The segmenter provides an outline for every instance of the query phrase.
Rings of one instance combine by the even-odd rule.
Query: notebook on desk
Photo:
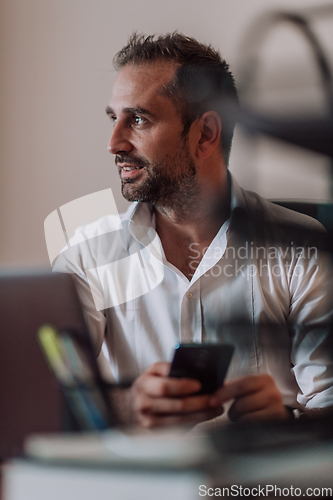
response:
[[[106,407],[106,419],[108,427],[113,421],[104,385],[101,378],[77,293],[71,275],[54,273],[1,273],[0,278],[0,453],[0,460],[12,456],[20,454],[24,439],[31,434],[56,432],[74,429],[91,430],[84,420],[77,419],[74,411],[68,410],[68,399],[49,366],[37,337],[37,333],[42,325],[49,325],[69,347],[81,357],[81,363],[85,363],[89,373],[90,385],[94,384],[94,392],[98,391]],[[70,389],[71,396],[75,401],[79,398],[76,389],[80,385],[80,396],[82,400],[82,380],[78,380]],[[84,387],[86,401],[89,396],[89,388]]]

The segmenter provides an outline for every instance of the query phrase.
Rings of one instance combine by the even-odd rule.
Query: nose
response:
[[[110,138],[107,150],[114,155],[122,153],[131,151],[133,148],[128,136],[128,132],[124,126],[123,127],[119,121],[114,126],[113,131]]]

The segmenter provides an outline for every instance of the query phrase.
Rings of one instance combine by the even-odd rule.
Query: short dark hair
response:
[[[207,111],[214,110],[218,113],[222,121],[221,144],[224,160],[228,164],[233,134],[236,123],[230,112],[226,112],[226,102],[239,103],[234,78],[226,62],[217,51],[210,46],[200,43],[193,38],[187,37],[180,33],[173,33],[159,36],[155,35],[150,36],[134,33],[130,38],[127,45],[114,56],[114,67],[119,70],[129,63],[142,64],[161,60],[174,62],[178,65],[173,80],[165,86],[164,93],[173,101],[180,112],[184,126],[183,135],[185,136],[194,120]]]

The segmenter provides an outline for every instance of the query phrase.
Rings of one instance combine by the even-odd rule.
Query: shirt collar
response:
[[[156,235],[156,223],[154,210],[153,205],[147,203],[137,202],[132,206],[132,210],[126,213],[129,215],[128,226],[130,234],[140,243],[146,246],[153,241]]]

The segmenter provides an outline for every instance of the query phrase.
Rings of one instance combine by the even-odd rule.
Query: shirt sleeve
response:
[[[55,261],[52,269],[56,272],[70,273],[73,275],[77,290],[92,339],[93,344],[96,356],[100,354],[104,339],[106,324],[106,318],[103,310],[97,310],[87,277],[82,264],[82,257],[79,244],[76,244],[61,252]],[[85,247],[85,252],[87,251]]]
[[[292,369],[299,387],[299,392],[297,398],[298,403],[304,408],[309,410],[314,409],[333,407],[333,353],[332,330],[333,292],[332,263],[328,254],[320,254],[317,248],[312,248],[312,255],[305,254],[311,249],[305,249],[300,254],[291,272],[290,285],[290,311],[288,322],[291,334],[291,355]]]

